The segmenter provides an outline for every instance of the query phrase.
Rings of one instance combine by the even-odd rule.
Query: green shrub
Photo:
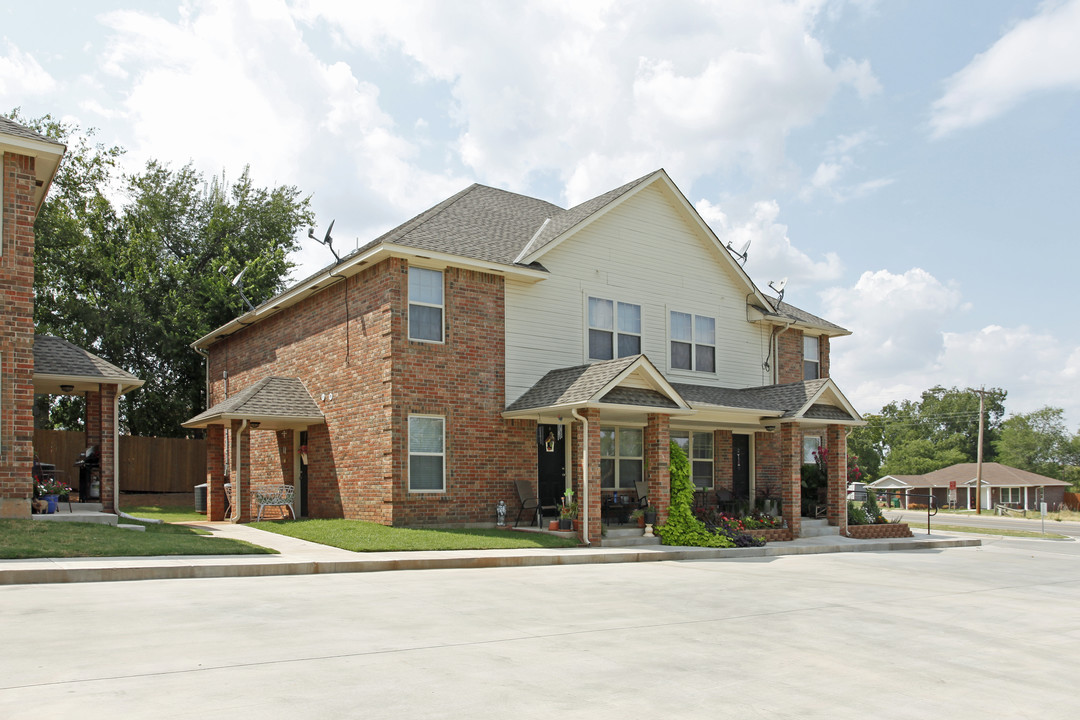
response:
[[[670,449],[670,488],[671,498],[668,517],[666,522],[655,528],[665,545],[709,547],[734,547],[733,542],[725,536],[709,532],[704,523],[693,515],[694,487],[690,479],[690,465],[687,456],[679,446],[672,441]]]
[[[848,500],[847,507],[848,525],[865,525],[869,524],[866,512],[863,507],[852,500]]]

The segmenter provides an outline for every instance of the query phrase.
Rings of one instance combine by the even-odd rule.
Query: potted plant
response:
[[[643,510],[643,521],[645,525],[653,525],[656,521],[657,512],[651,505],[647,505]]]
[[[39,493],[47,501],[48,505],[47,513],[51,514],[56,512],[59,497],[70,494],[71,488],[53,478],[47,478],[39,485]]]
[[[630,519],[636,523],[639,528],[644,528],[646,523],[645,518],[645,508],[636,508],[630,515]]]
[[[573,521],[577,518],[578,510],[578,503],[573,500],[573,490],[567,489],[559,505],[559,529],[564,531],[573,530]]]

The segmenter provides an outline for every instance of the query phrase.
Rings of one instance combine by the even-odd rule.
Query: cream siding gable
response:
[[[590,362],[586,355],[587,340],[586,309],[588,296],[641,305],[642,351],[670,381],[730,387],[751,387],[769,383],[769,375],[761,368],[768,351],[769,329],[747,322],[745,297],[752,290],[720,253],[726,252],[692,220],[662,183],[653,183],[542,256],[542,263],[549,272],[548,278],[534,284],[506,278],[506,402],[510,404],[550,370]],[[716,318],[716,374],[672,370],[669,366],[668,318],[671,310]]]

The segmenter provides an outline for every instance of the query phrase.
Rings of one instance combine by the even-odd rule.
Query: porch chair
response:
[[[717,507],[722,514],[734,515],[736,510],[736,501],[734,495],[731,491],[724,488],[720,488],[716,492]]]
[[[254,487],[253,493],[258,506],[257,521],[261,521],[262,515],[265,507],[287,507],[292,520],[296,520],[296,514],[293,506],[294,492],[294,486],[285,484],[259,484]]]
[[[519,511],[514,523],[515,526],[519,523],[523,513],[528,510],[533,514],[537,527],[541,527],[541,521],[545,510],[549,510],[553,513],[557,513],[558,509],[557,505],[542,505],[537,494],[533,489],[532,483],[527,480],[516,480],[515,485],[520,503]]]
[[[641,481],[635,481],[635,489],[637,496],[638,508],[645,508],[648,504],[648,482],[643,480]]]

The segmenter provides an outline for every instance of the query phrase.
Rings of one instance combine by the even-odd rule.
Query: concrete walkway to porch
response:
[[[0,560],[0,585],[161,579],[270,576],[428,569],[508,567],[712,559],[736,559],[839,552],[876,552],[902,550],[930,550],[981,545],[980,539],[940,533],[890,540],[858,540],[837,536],[809,537],[752,548],[715,549],[660,546],[613,548],[582,547],[553,549],[392,552],[358,553],[262,531],[246,525],[207,522],[196,524],[211,530],[215,536],[229,537],[280,551],[278,555],[234,556],[182,556]]]

